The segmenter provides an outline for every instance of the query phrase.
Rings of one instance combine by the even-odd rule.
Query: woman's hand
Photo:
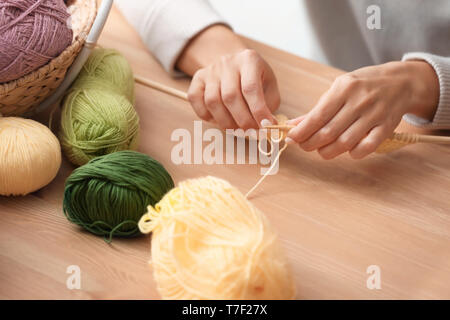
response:
[[[270,66],[253,50],[247,49],[236,54],[222,56],[217,62],[197,71],[192,80],[188,93],[189,100],[198,116],[202,119],[208,121],[214,119],[221,128],[241,128],[245,130],[251,128],[258,128],[263,119],[267,119],[273,123],[277,122],[271,113],[279,107],[280,99],[276,79]]]
[[[319,100],[317,104],[307,115],[291,120],[290,124],[296,125],[288,134],[288,143],[297,143],[306,151],[318,150],[319,154],[325,159],[331,159],[348,151],[354,159],[360,159],[375,151],[380,144],[391,135],[405,113],[411,113],[432,120],[439,101],[439,82],[434,70],[428,63],[421,61],[409,61],[407,62],[392,62],[375,66],[367,67],[342,75],[335,80],[331,87]]]
[[[221,26],[214,26],[205,31],[192,41],[181,57],[177,67],[188,73],[194,73],[188,93],[188,97],[197,115],[203,120],[216,122],[222,128],[241,128],[245,130],[251,128],[258,128],[262,120],[266,119],[273,123],[277,122],[271,113],[279,107],[280,99],[276,78],[271,68],[265,60],[254,50],[246,49],[237,36],[228,28]]]

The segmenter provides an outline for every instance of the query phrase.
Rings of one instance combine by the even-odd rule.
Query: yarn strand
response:
[[[274,161],[271,166],[265,173],[250,190],[246,193],[245,198],[249,198],[249,197],[259,186],[266,178],[272,171],[276,164],[279,160],[281,155],[288,145],[285,143],[284,145],[279,151]]]
[[[282,131],[284,132],[278,133],[279,135],[278,139],[272,139],[272,135],[271,134],[269,138],[270,140],[269,141],[276,143],[283,141],[284,143],[283,147],[279,150],[277,155],[271,166],[269,168],[265,173],[247,193],[244,197],[248,199],[251,194],[257,189],[266,178],[269,174],[270,175],[276,164],[278,163],[282,153],[285,151],[288,146],[285,141],[286,136],[287,136],[286,132]],[[279,122],[285,122],[287,118],[283,115],[279,115],[279,120],[282,120]],[[273,151],[273,148],[271,148],[271,152],[265,153],[269,157]],[[258,144],[258,148],[260,148],[259,143]],[[260,152],[262,152],[261,149]]]

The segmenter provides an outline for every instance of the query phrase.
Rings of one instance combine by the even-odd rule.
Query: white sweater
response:
[[[440,82],[440,96],[438,108],[432,122],[410,115],[405,115],[405,120],[415,125],[433,128],[450,129],[450,1],[446,0],[423,1],[419,0],[398,1],[386,0],[316,0],[305,2],[315,30],[323,49],[333,66],[347,70],[351,70],[367,65],[379,64],[387,61],[419,59],[427,61],[435,70]],[[175,76],[179,73],[175,70],[176,60],[190,39],[206,28],[214,24],[227,24],[210,5],[207,0],[115,0],[127,19],[138,31],[144,42],[168,72]],[[366,27],[367,7],[375,3],[381,8],[382,18],[382,28],[378,30],[371,30]]]

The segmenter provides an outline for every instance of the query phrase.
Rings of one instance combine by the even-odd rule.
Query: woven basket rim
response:
[[[53,70],[59,68],[68,57],[72,56],[74,52],[84,45],[90,30],[94,22],[97,11],[97,4],[96,0],[73,0],[70,5],[76,4],[80,4],[88,9],[88,17],[84,21],[85,23],[78,35],[75,36],[71,45],[66,48],[63,52],[38,69],[27,74],[18,79],[3,83],[0,83],[0,95],[6,94],[15,89],[21,87],[25,87],[29,84],[35,83],[39,78],[45,78],[45,76]]]

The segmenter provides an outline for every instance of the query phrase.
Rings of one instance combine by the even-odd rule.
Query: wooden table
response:
[[[306,153],[292,146],[283,154],[279,174],[269,177],[255,194],[251,201],[266,214],[276,229],[294,270],[299,299],[407,299],[450,298],[450,148],[444,146],[414,145],[388,155],[373,155],[361,161],[353,161],[346,155],[331,161],[323,161],[316,153]],[[132,239],[115,239],[111,245],[69,223],[62,214],[62,198],[64,181],[74,167],[65,160],[57,178],[46,188],[25,197],[0,197],[0,298],[53,299],[159,299],[148,263],[150,255],[150,242],[148,236]],[[258,165],[174,165],[169,155],[176,142],[169,142],[172,131],[178,128],[192,129],[196,117],[188,104],[175,98],[138,85],[136,92],[136,107],[141,119],[141,151],[154,157],[165,166],[177,182],[189,178],[212,175],[227,179],[244,193],[260,178]],[[310,109],[340,71],[280,51],[254,41],[246,40],[249,46],[259,51],[273,67],[278,78],[282,97],[281,111],[289,116],[299,115]],[[128,58],[136,73],[183,90],[188,88],[188,79],[172,80],[145,49],[134,30],[126,23],[118,11],[114,9],[100,40],[101,46],[117,48]],[[78,265],[81,270],[81,290],[69,290],[66,286],[68,265]],[[381,271],[381,289],[367,289],[367,267],[377,264]]]

